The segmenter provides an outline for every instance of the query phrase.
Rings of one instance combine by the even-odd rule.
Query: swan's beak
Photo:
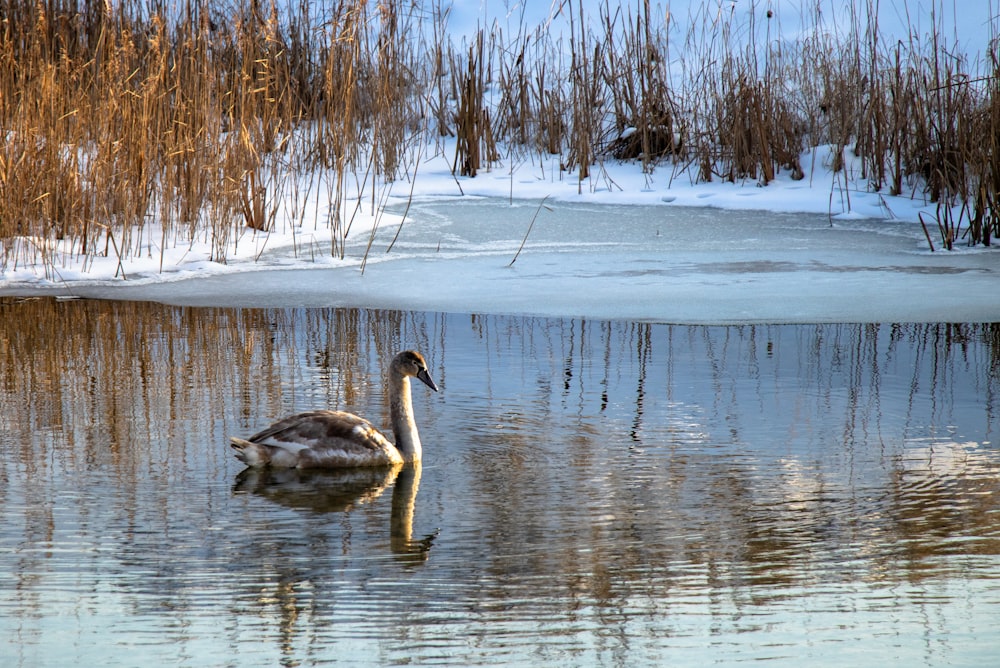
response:
[[[426,385],[436,392],[439,389],[429,375],[428,371],[426,369],[422,369],[417,373],[416,377]]]

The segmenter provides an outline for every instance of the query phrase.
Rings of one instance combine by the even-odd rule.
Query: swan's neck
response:
[[[409,377],[393,374],[390,384],[390,413],[396,448],[406,462],[420,461],[422,455],[422,447],[413,415]]]

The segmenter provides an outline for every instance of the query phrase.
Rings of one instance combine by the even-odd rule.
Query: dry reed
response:
[[[328,216],[313,223],[329,230],[331,254],[342,257],[364,191],[379,208],[388,183],[416,172],[413,147],[428,137],[456,137],[454,172],[471,178],[500,160],[499,146],[507,146],[512,165],[536,152],[557,155],[583,186],[595,164],[609,157],[640,161],[647,172],[672,162],[676,171],[694,165],[693,178],[770,181],[783,169],[800,178],[803,147],[829,145],[834,174],[855,162],[872,189],[926,198],[937,205],[936,225],[945,249],[960,242],[989,245],[1000,230],[996,207],[1000,191],[1000,69],[994,28],[986,62],[971,62],[942,36],[939,4],[929,33],[890,43],[879,33],[872,0],[852,12],[849,31],[836,37],[821,29],[819,15],[807,39],[784,45],[769,3],[751,4],[749,24],[732,13],[696,13],[680,48],[671,47],[675,19],[645,0],[622,6],[602,3],[595,20],[580,1],[563,3],[568,36],[522,25],[510,33],[494,25],[464,41],[448,37],[446,12],[435,2],[425,13],[414,3],[344,0],[317,12],[313,3],[201,2],[45,0],[33,3],[0,1],[0,271],[40,263],[53,277],[67,261],[86,265],[95,257],[162,257],[166,248],[209,240],[215,261],[224,262],[245,229],[270,232],[282,221],[303,229],[307,201],[326,198]]]

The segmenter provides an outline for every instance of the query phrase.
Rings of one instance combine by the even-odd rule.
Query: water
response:
[[[771,665],[990,665],[1000,647],[1000,450],[997,446],[1000,330],[996,325],[812,325],[715,327],[368,310],[190,308],[146,303],[36,300],[0,302],[0,641],[5,665],[464,665],[734,665],[768,660]],[[283,414],[323,405],[349,409],[388,423],[381,377],[391,354],[405,346],[424,350],[441,393],[416,386],[414,400],[427,460],[418,468],[357,474],[246,473],[227,451],[227,434],[248,434]]]

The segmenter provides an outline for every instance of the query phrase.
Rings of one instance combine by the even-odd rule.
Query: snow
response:
[[[638,163],[603,160],[582,183],[573,172],[561,171],[557,156],[509,157],[472,179],[452,175],[454,143],[424,144],[415,181],[392,183],[382,207],[372,205],[370,192],[345,204],[345,215],[354,214],[343,260],[331,254],[330,233],[322,222],[330,213],[318,187],[310,200],[281,207],[275,230],[266,234],[247,229],[229,242],[226,265],[212,260],[213,240],[166,238],[154,220],[130,244],[144,250],[120,264],[114,255],[81,259],[75,249],[49,248],[50,269],[34,260],[34,240],[19,239],[15,258],[0,275],[0,295],[52,295],[155,300],[177,304],[259,306],[352,306],[641,320],[686,323],[942,321],[1000,321],[1000,251],[983,247],[931,252],[919,217],[921,212],[937,247],[936,205],[923,200],[919,190],[899,196],[870,192],[855,163],[839,174],[828,170],[830,147],[816,147],[801,155],[806,178],[795,181],[785,172],[763,188],[754,181],[696,183],[692,172],[665,162],[646,174]],[[474,24],[473,15],[455,9],[456,19]],[[881,3],[900,17],[900,3]],[[672,3],[672,13],[682,15],[685,3]],[[515,19],[511,3],[498,3]]]

